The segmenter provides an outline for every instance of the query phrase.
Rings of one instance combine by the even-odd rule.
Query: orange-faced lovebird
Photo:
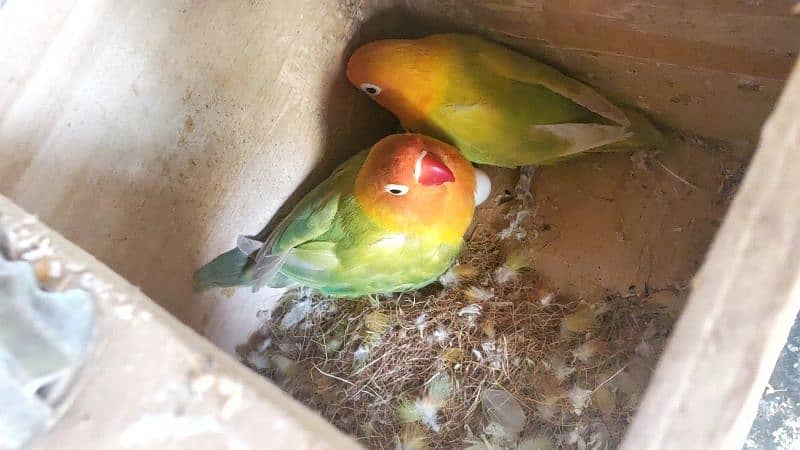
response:
[[[308,286],[331,296],[353,296],[413,290],[433,282],[452,264],[462,248],[464,235],[472,219],[475,206],[489,195],[489,179],[465,159],[452,146],[427,136],[412,134],[396,134],[384,138],[369,149],[354,155],[335,170],[331,176],[308,193],[278,226],[268,233],[264,242],[240,235],[235,249],[221,255],[196,272],[194,282],[197,289],[226,286],[251,285],[255,291],[262,286],[279,287]]]
[[[530,57],[483,38],[465,34],[438,34],[419,39],[395,39],[372,42],[357,49],[348,61],[347,76],[352,83],[397,116],[405,129],[429,135],[453,144],[469,161],[505,167],[553,163],[585,152],[622,150],[644,145],[660,146],[662,135],[643,114],[631,108],[616,106],[590,87]]]

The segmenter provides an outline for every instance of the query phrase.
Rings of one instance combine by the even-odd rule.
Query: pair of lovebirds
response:
[[[253,238],[240,235],[236,248],[219,256],[195,273],[195,288],[252,285],[254,290],[264,287],[308,286],[332,296],[350,297],[418,289],[438,279],[453,263],[464,243],[463,237],[472,220],[474,207],[490,195],[490,179],[470,162],[506,167],[553,163],[585,152],[622,150],[660,142],[661,134],[640,112],[615,105],[588,86],[525,55],[479,37],[462,34],[438,34],[415,40],[381,40],[362,46],[349,58],[346,77],[357,87],[396,115],[404,128],[414,133],[390,135],[346,161],[327,179],[306,195],[278,226]]]

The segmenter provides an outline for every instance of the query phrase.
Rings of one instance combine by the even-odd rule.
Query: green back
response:
[[[272,253],[290,252],[274,282],[285,286],[285,278],[331,295],[342,296],[358,296],[372,293],[405,291],[416,289],[436,280],[452,263],[458,254],[463,243],[449,245],[429,241],[419,236],[402,236],[381,228],[367,216],[353,194],[353,184],[358,171],[368,154],[364,151],[353,157],[336,170],[333,175],[310,192],[294,209],[268,241],[274,241]]]
[[[497,44],[469,35],[441,35],[439,39],[447,40],[456,49],[457,55],[449,70],[454,74],[448,81],[441,103],[424,122],[409,125],[410,129],[437,137],[454,144],[470,161],[506,167],[545,163],[556,160],[591,147],[591,139],[597,139],[598,146],[613,133],[605,132],[617,124],[585,107],[582,103],[602,106],[606,100],[586,86],[524,55],[510,51]],[[555,134],[535,126],[553,124],[592,124],[587,127],[574,127],[575,137],[571,136],[572,128]],[[545,86],[557,87],[570,98]]]

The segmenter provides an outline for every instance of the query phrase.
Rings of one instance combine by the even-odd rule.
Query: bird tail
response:
[[[193,286],[196,291],[200,291],[216,287],[227,287],[240,286],[252,284],[253,280],[253,261],[249,256],[238,249],[239,248],[235,248],[218,256],[194,273],[193,280]]]
[[[626,105],[619,105],[620,109],[624,112],[630,121],[630,129],[634,134],[630,137],[618,142],[612,143],[589,150],[592,152],[605,152],[628,151],[643,147],[658,148],[663,148],[665,143],[665,139],[663,134],[645,114],[637,109]]]

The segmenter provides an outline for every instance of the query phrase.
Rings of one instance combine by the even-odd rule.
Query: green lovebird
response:
[[[194,286],[200,290],[215,287],[252,285],[254,291],[263,286],[276,287],[307,286],[333,296],[353,297],[377,293],[400,292],[420,288],[436,280],[454,261],[463,246],[463,236],[471,222],[475,205],[490,195],[488,177],[473,166],[450,145],[429,137],[415,134],[396,134],[382,139],[371,148],[356,154],[336,169],[332,175],[306,195],[280,224],[268,234],[264,242],[240,235],[236,248],[220,255],[195,273]]]
[[[351,82],[397,116],[405,129],[435,137],[456,146],[466,158],[473,162],[506,167],[553,163],[586,152],[627,150],[643,146],[660,146],[663,138],[657,128],[641,113],[632,108],[616,106],[590,87],[530,57],[478,36],[463,34],[438,34],[419,39],[395,39],[372,42],[357,49],[348,61],[347,76]]]

